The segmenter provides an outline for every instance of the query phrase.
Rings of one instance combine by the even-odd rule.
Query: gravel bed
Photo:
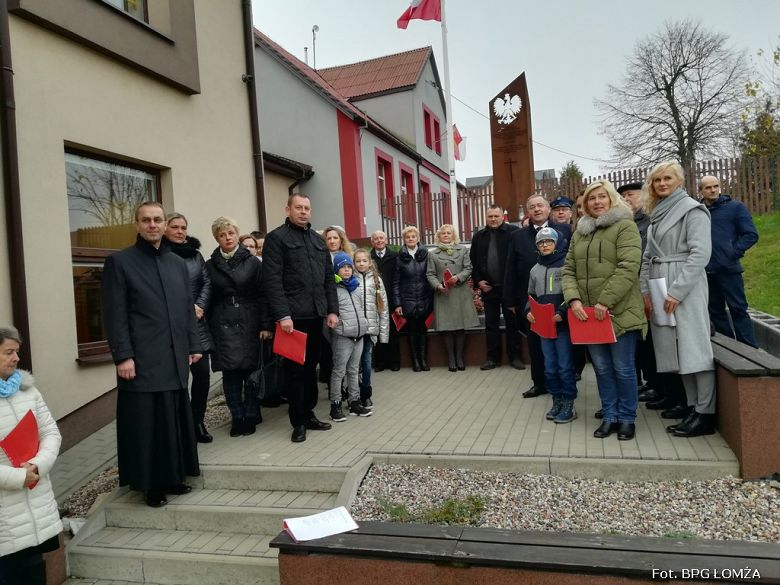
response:
[[[780,483],[773,481],[747,482],[731,477],[708,481],[665,481],[637,483],[588,479],[571,479],[545,475],[488,472],[403,465],[373,465],[362,483],[352,508],[352,515],[359,520],[391,520],[380,508],[380,501],[405,506],[408,511],[416,515],[425,509],[441,505],[445,499],[477,496],[485,500],[485,508],[475,526],[510,529],[581,532],[683,538],[780,542]]]

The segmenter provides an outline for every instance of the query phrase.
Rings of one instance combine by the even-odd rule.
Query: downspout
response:
[[[3,189],[5,197],[6,224],[9,262],[12,311],[14,325],[19,331],[24,341],[20,349],[20,367],[32,371],[31,341],[29,324],[23,239],[16,118],[12,62],[11,58],[9,17],[7,0],[0,0],[0,57],[2,69],[0,76],[0,99],[2,99],[2,113],[0,117],[0,136],[3,164]]]
[[[314,174],[314,171],[303,171],[301,177],[299,178],[288,187],[288,195],[292,195],[295,191],[295,189],[299,184],[309,181]]]
[[[255,69],[254,62],[254,30],[252,22],[252,9],[251,0],[241,0],[244,29],[244,36],[246,72],[242,77],[247,86],[249,102],[250,126],[252,145],[252,154],[258,215],[259,230],[267,233],[267,223],[265,207],[264,174],[262,151],[260,139]]]

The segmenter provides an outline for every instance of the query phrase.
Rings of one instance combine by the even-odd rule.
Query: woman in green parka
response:
[[[623,200],[608,180],[592,182],[584,192],[584,215],[578,220],[562,272],[564,297],[578,320],[587,320],[584,306],[594,307],[595,319],[602,320],[610,314],[617,342],[609,344],[590,344],[588,348],[596,375],[602,406],[603,422],[593,435],[602,439],[616,432],[620,441],[634,439],[636,413],[638,401],[634,355],[637,341],[646,332],[647,322],[639,286],[639,270],[641,262],[641,239],[630,208]]]

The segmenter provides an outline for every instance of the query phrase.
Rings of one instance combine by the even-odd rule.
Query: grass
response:
[[[447,498],[441,505],[424,509],[416,514],[409,511],[405,505],[383,500],[379,501],[380,509],[388,516],[391,521],[408,523],[415,522],[430,524],[459,525],[476,525],[486,504],[485,499],[475,496],[469,496],[465,498]]]
[[[742,261],[745,270],[744,274],[746,293],[750,307],[780,317],[780,211],[771,214],[757,215],[753,218],[759,234],[759,242],[748,251]]]

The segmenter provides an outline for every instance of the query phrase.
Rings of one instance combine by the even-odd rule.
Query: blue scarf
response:
[[[344,279],[337,274],[336,273],[335,278],[337,284],[341,284],[347,289],[350,294],[358,287],[360,283],[354,274],[348,279]]]
[[[19,370],[15,370],[13,374],[6,380],[0,379],[0,397],[5,398],[9,397],[15,394],[20,389],[21,376]]]

